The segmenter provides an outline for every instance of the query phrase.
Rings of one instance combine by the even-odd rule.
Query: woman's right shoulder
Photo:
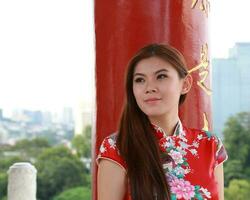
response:
[[[112,134],[106,137],[105,137],[100,146],[96,161],[98,166],[99,166],[100,161],[103,159],[108,160],[115,163],[121,167],[126,171],[126,164],[124,160],[120,154],[119,149],[118,149],[116,144],[118,133],[116,132]]]

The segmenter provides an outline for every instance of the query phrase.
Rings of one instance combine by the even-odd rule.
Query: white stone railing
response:
[[[35,167],[29,163],[27,162],[19,162],[21,163],[16,163],[11,166],[8,171],[8,200],[36,200],[36,179],[37,171]]]

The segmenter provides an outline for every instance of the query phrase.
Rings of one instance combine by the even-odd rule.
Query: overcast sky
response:
[[[75,106],[82,101],[90,102],[93,95],[93,88],[88,86],[93,85],[94,48],[93,11],[93,1],[89,0],[0,0],[0,108],[7,110],[15,108],[44,109],[48,109],[52,110],[61,108],[65,106]],[[250,42],[250,27],[248,25],[250,1],[242,0],[211,0],[210,27],[210,42],[212,49],[211,53],[212,57],[223,57],[227,56],[228,48],[232,47],[235,42]]]
[[[0,100],[0,108],[6,109],[15,108],[43,109],[58,110],[65,106],[78,106],[82,101],[89,102],[92,95],[91,85],[93,81],[94,50],[93,13],[93,2],[84,0],[8,0],[6,1],[0,0]]]
[[[211,4],[210,21],[210,42],[212,47],[211,52],[212,57],[227,57],[229,48],[233,47],[235,42],[250,42],[250,28],[249,24],[250,14],[249,10],[250,6],[250,1],[246,0],[210,0]]]

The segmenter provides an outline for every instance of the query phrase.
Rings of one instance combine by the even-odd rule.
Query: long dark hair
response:
[[[147,116],[137,105],[133,92],[133,76],[135,68],[138,62],[149,57],[158,57],[170,63],[177,71],[180,78],[184,78],[188,73],[184,59],[181,53],[171,46],[160,44],[151,44],[144,47],[140,50],[137,53],[129,62],[126,77],[126,100],[121,117],[119,127],[119,133],[117,139],[117,145],[121,155],[127,163],[127,173],[132,200],[153,200],[157,194],[157,200],[170,200],[170,188],[166,179],[166,176],[163,170],[162,165],[163,158],[161,156],[157,140],[153,132],[153,128]],[[186,95],[180,95],[179,105],[184,102]],[[171,159],[169,155],[165,154],[164,160],[170,161]]]

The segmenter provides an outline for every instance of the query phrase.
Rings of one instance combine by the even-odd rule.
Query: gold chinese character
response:
[[[207,131],[210,129],[208,128],[209,126],[207,118],[206,113],[203,113],[203,114],[204,128],[203,126],[202,130]]]
[[[201,7],[199,7],[201,11],[205,12],[205,13],[208,18],[208,13],[210,10],[210,2],[207,0],[200,0],[201,1],[200,6]],[[193,0],[192,1],[191,9],[192,8],[193,10],[196,6],[199,0]]]
[[[202,45],[201,52],[201,60],[199,64],[191,69],[190,71],[189,69],[189,73],[191,73],[198,70],[203,70],[199,72],[199,75],[201,79],[197,81],[197,85],[203,89],[207,95],[211,95],[212,93],[212,91],[207,87],[206,87],[205,83],[204,83],[208,75],[209,71],[208,72],[209,63],[210,63],[208,59],[208,45],[206,44],[204,45]]]

